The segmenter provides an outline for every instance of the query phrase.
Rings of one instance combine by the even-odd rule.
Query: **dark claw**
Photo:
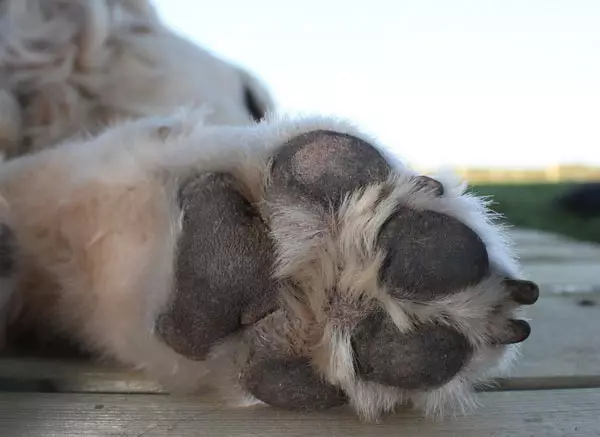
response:
[[[426,176],[420,176],[416,178],[416,184],[419,188],[428,190],[432,191],[435,195],[439,197],[444,195],[444,186],[438,181],[430,177]]]
[[[523,305],[532,305],[538,300],[539,296],[539,289],[538,285],[533,282],[524,280],[506,279],[504,283],[508,289],[513,300],[517,303]]]
[[[515,344],[520,343],[524,341],[529,337],[531,333],[531,329],[530,324],[523,320],[509,320],[507,330],[503,337],[499,339],[498,343],[504,345]]]

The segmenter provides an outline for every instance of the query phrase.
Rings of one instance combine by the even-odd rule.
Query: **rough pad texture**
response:
[[[249,359],[242,371],[242,385],[256,398],[270,405],[282,408],[307,411],[312,410],[320,410],[344,404],[346,400],[342,392],[334,386],[324,381],[316,374],[307,357],[296,351],[285,341],[285,337],[289,322],[286,313],[280,310],[268,316],[245,333],[245,339],[250,349]]]
[[[206,174],[190,179],[181,189],[180,200],[184,215],[182,234],[179,239],[176,266],[174,298],[167,312],[161,315],[157,323],[158,330],[168,344],[179,353],[194,359],[203,359],[213,344],[241,328],[243,324],[250,324],[260,319],[273,310],[276,303],[276,285],[271,278],[274,254],[266,226],[252,207],[236,188],[233,178],[224,175]]]
[[[386,315],[378,311],[360,323],[354,333],[352,341],[359,372],[363,378],[386,385],[407,389],[429,389],[438,387],[452,379],[460,370],[471,356],[472,350],[468,340],[461,334],[450,327],[432,324],[419,325],[416,329],[407,333],[401,333]]]
[[[356,137],[335,132],[318,130],[297,136],[284,145],[274,159],[272,169],[272,185],[289,195],[296,197],[307,198],[325,207],[338,205],[344,195],[369,184],[384,181],[390,173],[389,165],[378,151],[370,145]]]
[[[417,211],[406,207],[398,210],[382,228],[379,237],[379,244],[387,253],[385,264],[381,273],[382,279],[394,297],[419,300],[432,300],[447,294],[459,291],[467,286],[476,284],[490,274],[490,268],[486,247],[477,234],[459,221],[446,215],[430,211]]]
[[[266,358],[252,362],[248,367],[244,376],[244,385],[249,392],[258,399],[272,406],[287,409],[306,411],[322,410],[345,404],[346,400],[341,391],[334,386],[323,381],[318,377],[310,363],[308,358],[298,357],[288,358]]]

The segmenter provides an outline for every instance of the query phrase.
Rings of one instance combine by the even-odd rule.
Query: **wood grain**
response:
[[[527,341],[522,344],[522,357],[513,373],[514,377],[527,378],[536,377],[600,375],[600,338],[598,334],[600,326],[600,296],[542,296],[535,305],[530,308],[527,313],[533,331]]]
[[[160,385],[146,376],[143,372],[130,371],[126,369],[115,365],[95,363],[83,360],[64,360],[36,358],[2,357],[0,361],[0,390],[77,393],[84,392],[125,393],[160,393],[164,391]]]
[[[574,289],[578,287],[598,292],[600,288],[600,244],[577,241],[569,238],[545,232],[520,229],[514,229],[509,233],[516,245],[516,251],[524,267],[523,270],[526,277],[539,283],[543,289],[558,291],[568,288]]]
[[[527,313],[532,329],[531,337],[522,345],[521,357],[510,375],[510,379],[501,381],[501,389],[515,388],[522,389],[533,388],[600,387],[600,337],[598,333],[600,317],[600,295],[544,295]],[[155,393],[162,392],[160,385],[138,372],[126,371],[115,366],[54,360],[0,358],[0,390],[7,380],[21,382],[30,391],[134,393]]]
[[[476,437],[509,436],[600,436],[600,388],[587,390],[531,391],[490,393],[482,395],[483,407],[468,416],[436,422],[426,420],[412,412],[399,413],[385,418],[380,424],[370,425],[362,424],[345,408],[322,413],[305,414],[280,411],[265,407],[255,407],[236,410],[220,407],[207,399],[190,399],[159,395],[120,395],[0,394],[0,428],[3,435],[14,437],[89,436],[143,436],[147,437],[166,436],[236,436],[255,437],[284,436],[288,437],[329,436],[447,436]]]
[[[523,269],[525,277],[538,283],[542,289],[558,285],[565,286],[579,286],[584,289],[591,285],[598,287],[600,284],[600,261],[588,261],[566,262],[562,261],[560,262],[550,262],[535,264],[533,263],[525,264]]]
[[[520,246],[528,246],[541,245],[552,246],[561,245],[566,243],[569,244],[584,245],[590,247],[599,247],[599,244],[588,242],[584,242],[551,232],[527,228],[517,227],[509,228],[509,236]]]

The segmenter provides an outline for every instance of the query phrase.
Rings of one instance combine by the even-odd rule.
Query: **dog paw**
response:
[[[407,399],[426,405],[427,409],[442,409],[442,403],[468,391],[483,371],[499,363],[507,346],[526,340],[532,330],[526,321],[515,319],[518,307],[535,303],[539,294],[536,284],[510,277],[508,266],[503,265],[503,247],[489,248],[497,229],[484,218],[485,210],[478,210],[478,222],[465,213],[465,196],[447,193],[443,184],[429,177],[405,174],[391,166],[376,148],[356,137],[332,131],[313,131],[291,139],[276,151],[270,163],[265,208],[277,254],[277,276],[293,284],[287,295],[289,322],[268,328],[258,328],[261,344],[250,341],[251,357],[241,383],[257,398],[269,404],[290,408],[320,407],[348,400],[363,418],[372,419]]]
[[[274,150],[264,170],[263,197],[258,205],[249,203],[240,184],[231,174],[205,174],[193,176],[182,185],[179,196],[183,227],[178,240],[173,297],[156,322],[156,330],[165,342],[181,355],[196,360],[206,360],[214,346],[238,333],[242,343],[235,358],[237,383],[247,393],[269,405],[298,410],[324,409],[349,402],[362,418],[371,420],[407,401],[431,411],[443,409],[444,404],[466,396],[488,370],[497,366],[508,349],[530,336],[530,325],[517,317],[520,306],[534,304],[539,294],[536,284],[515,278],[507,248],[496,237],[500,232],[488,218],[484,206],[475,199],[448,189],[440,181],[393,167],[376,147],[357,137],[330,130],[315,130],[295,136]]]

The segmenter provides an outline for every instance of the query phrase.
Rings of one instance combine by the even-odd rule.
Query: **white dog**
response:
[[[143,2],[109,2],[79,17],[91,23],[120,23],[116,32],[101,24],[103,38],[73,31],[60,17],[72,9],[59,10],[49,22],[63,22],[68,40],[79,34],[82,51],[67,63],[66,73],[57,65],[48,88],[64,90],[66,106],[45,88],[41,75],[9,81],[7,107],[24,108],[21,125],[6,123],[5,137],[19,153],[21,140],[38,151],[0,163],[0,299],[9,337],[28,330],[65,336],[87,351],[146,371],[170,388],[197,391],[208,384],[237,405],[259,402],[296,410],[318,409],[349,403],[361,418],[369,421],[408,402],[429,414],[442,412],[445,406],[464,408],[472,403],[473,387],[510,361],[517,345],[531,333],[528,323],[518,319],[520,307],[537,301],[537,285],[519,279],[519,269],[501,229],[482,200],[466,193],[463,187],[417,175],[385,154],[381,146],[348,123],[328,118],[285,119],[270,115],[256,125],[271,101],[247,75],[214,60],[164,29]],[[211,115],[202,110],[175,110],[191,94],[219,109]],[[195,79],[207,68],[219,77],[213,81]],[[119,20],[106,18],[106,4],[121,14]],[[79,137],[80,123],[94,136]],[[114,118],[123,120],[105,129],[99,128]],[[243,99],[247,89],[254,96],[250,105]],[[33,2],[58,6],[63,2]]]

